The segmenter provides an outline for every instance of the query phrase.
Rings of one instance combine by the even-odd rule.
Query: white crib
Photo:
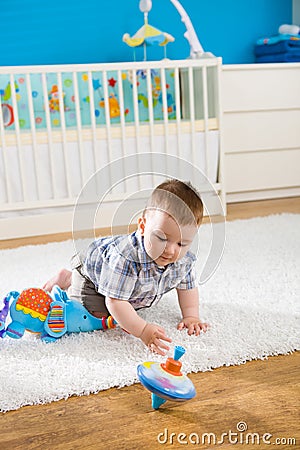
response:
[[[116,204],[138,192],[142,201],[146,195],[146,188],[152,189],[161,179],[174,175],[174,167],[169,173],[167,158],[164,168],[157,168],[155,161],[157,154],[178,158],[178,177],[184,180],[188,179],[205,195],[220,196],[225,212],[225,198],[222,157],[220,89],[221,58],[210,59],[128,63],[46,66],[0,67],[1,110],[0,119],[1,142],[0,153],[0,239],[4,239],[71,231],[74,205],[83,187],[95,172],[100,171],[97,182],[112,186],[103,201],[107,212],[101,216],[101,227],[109,227]],[[204,182],[197,171],[186,169],[182,161],[187,161],[205,174],[209,182]],[[124,163],[119,166],[119,174],[111,173],[114,166],[109,164],[118,159]],[[66,90],[72,87],[71,108],[67,106]],[[128,172],[125,161],[127,157],[135,167]],[[53,77],[56,83],[50,92],[49,80]],[[148,161],[147,169],[138,165],[141,160]],[[119,217],[118,224],[123,225],[124,218]],[[41,103],[37,107],[36,96]]]

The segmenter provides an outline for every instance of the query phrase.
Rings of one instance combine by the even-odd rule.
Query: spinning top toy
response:
[[[196,393],[195,388],[191,380],[187,376],[182,374],[180,370],[182,366],[182,362],[177,361],[182,357],[185,352],[184,348],[176,345],[173,358],[167,358],[166,363],[160,363],[148,361],[141,364],[137,367],[137,372],[139,379],[143,386],[151,392],[152,402],[152,408],[157,409],[168,400],[179,402],[187,401],[195,397]]]

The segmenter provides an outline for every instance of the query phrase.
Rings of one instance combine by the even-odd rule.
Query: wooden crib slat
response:
[[[194,83],[193,68],[189,66],[188,71],[188,79],[189,91],[190,113],[190,117],[191,139],[192,161],[195,162],[196,160],[196,140],[195,119],[195,114],[194,93]],[[193,171],[193,178],[195,178],[195,171]]]
[[[204,138],[205,166],[205,173],[207,177],[209,173],[209,158],[208,137],[209,128],[208,125],[208,94],[207,89],[208,91],[207,78],[207,70],[205,66],[201,69],[202,71],[202,82],[203,100],[204,122]]]
[[[165,133],[164,137],[165,139],[165,151],[168,155],[169,151],[169,144],[168,139],[169,135],[168,124],[168,111],[167,92],[166,79],[165,68],[161,68],[161,89],[162,93],[163,109],[163,117]]]
[[[161,68],[161,88],[162,92],[163,110],[164,132],[164,144],[165,152],[168,156],[168,154],[173,154],[173,150],[171,148],[169,144],[169,118],[168,109],[167,92],[167,88],[165,68]],[[167,158],[166,161],[167,167],[165,167],[166,173],[169,173],[168,160]]]
[[[102,79],[104,98],[105,119],[106,131],[107,151],[107,160],[108,162],[113,161],[112,146],[111,130],[110,115],[109,104],[108,83],[107,72],[103,70],[102,75]],[[112,184],[112,180],[114,179],[114,175],[110,168],[109,172],[111,184]]]
[[[17,145],[18,153],[18,157],[20,173],[20,178],[22,189],[23,201],[26,202],[28,201],[28,190],[27,186],[25,170],[25,166],[23,160],[23,155],[21,139],[20,132],[19,118],[17,102],[15,81],[13,73],[10,76],[10,80],[11,94],[14,113],[14,121],[16,136]]]
[[[151,69],[148,68],[146,72],[147,86],[148,107],[149,120],[150,134],[150,147],[151,151],[154,151],[154,118],[152,92],[151,70]]]
[[[8,204],[12,202],[13,200],[12,191],[10,183],[10,179],[8,175],[9,174],[8,169],[7,147],[6,142],[6,134],[4,126],[2,109],[1,96],[0,97],[0,120],[1,142],[2,150],[4,169],[4,173],[6,192],[7,198],[7,202]]]
[[[47,132],[48,148],[48,152],[50,164],[50,178],[52,193],[54,199],[59,198],[59,194],[57,189],[57,185],[55,181],[55,167],[53,145],[52,131],[50,115],[48,97],[46,73],[42,72],[41,74],[44,106],[46,121]]]
[[[70,198],[72,198],[72,190],[70,170],[70,161],[68,157],[67,150],[66,124],[65,119],[64,102],[63,93],[62,80],[62,76],[61,72],[57,72],[58,89],[59,101],[59,110],[61,123],[62,145],[64,161],[65,169],[66,181],[68,196]]]
[[[126,135],[125,113],[124,100],[123,84],[122,77],[122,71],[118,69],[117,74],[118,91],[119,101],[120,113],[121,135],[121,143],[122,157],[125,158],[127,154]],[[128,180],[125,176],[124,185],[125,192],[129,192],[129,185]],[[123,174],[126,174],[126,170],[124,158],[123,160]]]
[[[174,70],[174,76],[175,98],[175,103],[176,125],[176,129],[177,147],[177,151],[176,156],[178,157],[180,156],[181,140],[181,113],[180,90],[179,73],[179,69],[177,66]],[[181,177],[182,175],[179,168],[179,173]]]
[[[81,122],[80,103],[78,84],[77,73],[73,71],[72,75],[73,79],[74,93],[75,106],[77,129],[78,144],[80,160],[80,165],[81,185],[85,184],[84,183],[86,178],[85,172],[86,162],[85,164],[84,149],[82,137],[82,126]]]
[[[30,123],[31,128],[32,142],[34,161],[34,176],[36,180],[37,185],[37,189],[38,199],[41,199],[41,182],[39,174],[38,165],[38,149],[36,135],[35,119],[33,102],[32,93],[30,74],[25,75],[26,82],[27,96],[29,109]]]
[[[140,139],[140,122],[139,117],[138,100],[137,79],[136,71],[135,68],[132,72],[132,81],[133,101],[135,132],[136,153],[137,155],[137,165],[138,173],[140,174],[141,172],[139,156],[138,156],[140,152],[141,148]],[[137,178],[138,184],[138,189],[141,189],[142,187],[141,177],[138,174]]]
[[[146,71],[147,87],[148,109],[149,119],[150,141],[150,150],[153,154],[155,151],[155,142],[154,121],[153,100],[152,84],[151,75],[151,70],[149,67]],[[152,174],[151,178],[151,182],[152,186],[156,185],[156,178],[154,174],[152,158],[150,161],[150,166],[149,168]]]
[[[89,98],[90,110],[90,114],[92,133],[92,143],[93,147],[94,163],[94,170],[96,171],[100,166],[98,158],[97,145],[96,129],[95,108],[94,96],[93,81],[93,76],[91,71],[88,71],[88,86]]]

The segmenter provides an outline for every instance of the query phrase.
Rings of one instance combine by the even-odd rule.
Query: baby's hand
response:
[[[162,341],[171,342],[173,341],[170,338],[166,336],[164,329],[157,325],[148,323],[143,330],[142,334],[141,334],[140,338],[149,349],[155,353],[159,354],[163,356],[167,353],[164,350],[169,350],[169,347]]]
[[[177,327],[178,330],[183,330],[181,329],[187,328],[188,330],[188,334],[190,335],[194,334],[197,336],[199,335],[201,330],[205,333],[209,327],[209,323],[201,322],[199,318],[197,317],[193,317],[189,316],[191,317],[186,317],[181,320]]]

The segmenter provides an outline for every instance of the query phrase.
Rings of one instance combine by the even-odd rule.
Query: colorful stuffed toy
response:
[[[50,342],[55,341],[66,333],[70,333],[87,332],[95,330],[99,330],[116,327],[116,323],[112,317],[97,318],[89,313],[87,309],[78,301],[70,299],[66,292],[55,286],[50,294],[39,288],[33,288],[27,289],[19,293],[15,291],[11,291],[4,299],[4,305],[0,313],[0,337],[4,338],[6,336],[17,339],[21,338],[24,334],[26,330],[32,332],[41,334],[41,339],[46,342]],[[9,323],[9,315],[11,319]]]

